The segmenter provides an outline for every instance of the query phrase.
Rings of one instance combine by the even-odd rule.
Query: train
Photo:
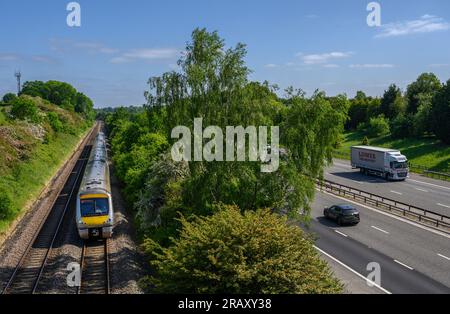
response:
[[[114,223],[114,213],[111,190],[109,170],[107,159],[106,138],[104,132],[100,132],[96,135],[80,186],[76,202],[76,222],[79,236],[85,240],[92,238],[111,238],[113,233]]]

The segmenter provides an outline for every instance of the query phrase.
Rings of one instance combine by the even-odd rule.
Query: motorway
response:
[[[371,262],[379,263],[381,267],[381,291],[387,293],[450,293],[450,235],[380,211],[365,205],[352,203],[360,211],[361,221],[357,226],[339,226],[323,217],[323,208],[331,205],[351,202],[337,196],[317,191],[315,200],[312,205],[312,220],[310,226],[307,230],[316,236],[316,246],[319,250],[342,263],[349,269],[365,278],[371,272],[365,268]],[[446,204],[450,203],[450,187],[448,183],[412,175],[410,179],[404,182],[386,182],[375,177],[366,177],[351,169],[347,161],[337,161],[334,166],[327,170],[326,179],[330,180],[369,192],[390,197],[397,200],[449,214],[450,208],[439,208],[438,203]],[[402,194],[391,193],[391,190],[396,191]],[[417,190],[417,188],[427,190],[427,192]]]
[[[378,262],[381,266],[381,286],[393,293],[450,293],[450,236],[433,230],[428,230],[409,222],[404,221],[370,209],[365,206],[353,204],[360,211],[361,221],[358,226],[339,226],[323,217],[323,208],[332,204],[349,203],[345,200],[318,191],[312,207],[312,222],[309,230],[317,236],[316,246],[361,274],[365,277],[369,272],[365,267],[371,262]]]
[[[325,170],[325,179],[344,185],[395,200],[419,207],[445,215],[450,216],[450,182],[432,179],[410,173],[410,177],[405,181],[387,181],[378,177],[360,174],[358,170],[353,170],[350,165],[350,161],[335,159],[333,165]]]

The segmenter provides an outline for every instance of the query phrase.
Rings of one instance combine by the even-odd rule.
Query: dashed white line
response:
[[[382,291],[387,294],[391,294],[391,292],[372,281],[347,265],[336,258],[327,253],[316,246],[314,245],[313,247],[320,252],[336,262],[348,270],[364,280],[365,280],[368,285],[374,286],[381,290]]]
[[[337,230],[334,230],[335,232],[345,237],[347,237],[349,236]]]
[[[424,192],[428,192],[428,190],[423,189],[419,188],[415,188],[416,190]]]
[[[356,205],[370,210],[377,213],[397,220],[408,224],[416,227],[444,237],[450,239],[450,234],[436,230],[436,229],[429,228],[425,226],[404,218],[383,211],[357,202],[340,196],[335,195],[325,191],[321,191],[318,187],[316,190],[332,197],[349,202]]]
[[[371,226],[372,228],[377,230],[386,234],[388,234],[390,233],[382,229],[375,226]]]
[[[401,265],[410,270],[415,270],[413,268],[399,261],[394,259],[394,263],[395,262]]]
[[[404,195],[400,192],[399,192],[391,190],[390,192],[395,194],[402,195]]]
[[[448,257],[444,255],[438,253],[437,255],[441,257],[450,261],[450,257]]]
[[[439,203],[436,204],[439,206],[441,206],[446,208],[450,208],[450,206]]]
[[[444,189],[450,190],[450,187],[446,187],[439,185],[426,182],[414,180],[415,179],[408,179],[408,181],[416,182],[418,183],[427,185],[436,187]]]
[[[356,183],[361,184],[361,185],[364,184],[363,182],[354,180],[350,180]]]

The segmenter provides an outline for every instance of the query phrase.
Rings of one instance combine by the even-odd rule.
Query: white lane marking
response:
[[[450,187],[446,187],[430,183],[416,180],[412,179],[408,179],[407,181],[417,182],[418,183],[427,185],[441,188],[445,189],[450,190]]]
[[[413,268],[399,261],[394,259],[394,263],[395,262],[401,265],[410,270],[415,270]]]
[[[372,228],[377,230],[386,234],[388,234],[390,233],[382,229],[375,226],[371,226]]]
[[[450,261],[450,257],[448,257],[444,255],[438,253],[437,255]]]
[[[391,190],[390,192],[395,194],[402,195],[404,195],[402,193],[395,191]]]
[[[332,194],[328,192],[322,191],[319,190],[321,189],[316,188],[316,190],[335,198],[343,200],[365,208],[375,212],[403,222],[411,225],[416,227],[430,232],[444,237],[450,239],[450,234],[445,233],[435,229],[429,228],[423,225],[419,224],[407,219],[379,210],[374,208],[354,201],[349,199]]]
[[[428,190],[423,189],[419,188],[415,188],[416,190],[424,192],[428,192]]]
[[[447,207],[445,208],[450,208],[450,206],[439,203],[437,203],[438,206]]]
[[[347,237],[349,236],[337,230],[334,230],[335,232],[345,237]]]
[[[354,180],[350,180],[352,181],[359,184],[365,184],[363,182]]]
[[[367,284],[371,284],[371,285],[376,287],[382,291],[387,294],[391,294],[391,292],[372,281],[361,274],[336,258],[327,253],[316,246],[314,245],[313,247],[320,252],[336,262],[342,266],[367,282]]]

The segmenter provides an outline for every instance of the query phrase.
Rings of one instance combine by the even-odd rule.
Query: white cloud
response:
[[[307,65],[316,64],[323,64],[327,63],[331,60],[346,58],[351,56],[353,54],[350,52],[329,52],[331,53],[313,54],[306,55],[302,53],[298,53],[296,56],[301,58],[304,64],[309,64]]]
[[[450,23],[446,21],[442,18],[427,14],[415,20],[398,22],[386,24],[381,26],[381,32],[374,37],[379,38],[401,36],[413,34],[428,33],[439,31],[444,31],[450,29]]]
[[[450,67],[450,62],[449,64],[445,64],[444,63],[440,64],[431,64],[428,66],[435,68]]]
[[[352,64],[348,66],[351,68],[391,68],[396,67],[392,64]]]
[[[271,64],[266,64],[265,67],[268,68],[274,68],[278,66],[275,64],[269,63]]]
[[[319,15],[313,14],[309,14],[304,16],[309,19],[314,19],[319,18]]]
[[[50,39],[50,46],[51,50],[61,53],[71,52],[75,50],[79,50],[90,53],[111,54],[117,53],[118,49],[111,48],[99,42],[80,42],[71,40],[63,39],[58,39],[52,38],[54,39]]]
[[[0,54],[0,61],[6,61],[4,62],[11,61],[16,61],[20,59],[19,55],[15,54]]]
[[[180,54],[179,50],[169,48],[157,49],[150,48],[146,49],[137,49],[131,50],[109,60],[113,63],[123,63],[130,62],[138,60],[142,60],[171,59],[176,57]]]
[[[339,68],[340,66],[336,64],[324,64],[323,67],[328,68]]]

